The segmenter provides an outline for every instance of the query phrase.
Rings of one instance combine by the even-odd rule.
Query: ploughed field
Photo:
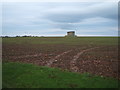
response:
[[[98,75],[102,77],[111,77],[115,78],[120,79],[119,75],[118,64],[119,60],[118,59],[118,38],[116,37],[77,37],[73,38],[61,37],[16,37],[12,38],[3,38],[2,55],[3,63],[8,62],[17,62],[30,63],[41,66],[54,67],[60,68],[63,70],[67,70],[73,72],[84,73],[86,72],[94,75]]]

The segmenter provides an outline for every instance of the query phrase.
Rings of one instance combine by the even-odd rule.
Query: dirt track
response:
[[[57,58],[58,59],[62,56],[72,51],[73,50],[69,50],[67,51],[66,51],[60,54],[49,60],[45,66],[50,66],[55,62],[57,62]]]
[[[79,70],[79,69],[76,64],[77,64],[77,59],[80,58],[80,57],[83,53],[94,49],[98,48],[100,47],[93,47],[95,48],[91,48],[83,50],[82,51],[77,53],[70,62],[70,67],[74,72],[78,72]]]

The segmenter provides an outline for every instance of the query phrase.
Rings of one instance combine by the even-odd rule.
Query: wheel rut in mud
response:
[[[93,47],[95,48],[91,48],[85,49],[77,53],[70,62],[70,67],[72,71],[77,72],[79,71],[79,69],[76,64],[77,63],[77,59],[80,58],[81,55],[85,52],[87,52],[94,49],[98,48],[100,47]]]
[[[54,62],[58,62],[57,61],[61,56],[65,55],[73,50],[69,50],[67,51],[66,51],[58,55],[51,59],[47,62],[46,66],[51,66]]]

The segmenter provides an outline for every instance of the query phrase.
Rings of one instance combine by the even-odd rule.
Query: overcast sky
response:
[[[3,10],[2,14],[3,16],[3,20],[2,25],[3,23],[3,28],[2,35],[16,36],[17,35],[28,35],[47,36],[63,36],[65,35],[67,31],[75,31],[77,36],[117,36],[118,34],[118,25],[117,27],[118,19],[118,3],[116,2],[18,2],[20,3],[16,2],[4,2],[3,5],[2,10]]]

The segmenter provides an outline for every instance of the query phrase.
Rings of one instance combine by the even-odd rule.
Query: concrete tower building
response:
[[[69,31],[68,33],[67,31],[67,36],[74,37],[75,37],[75,31]]]

